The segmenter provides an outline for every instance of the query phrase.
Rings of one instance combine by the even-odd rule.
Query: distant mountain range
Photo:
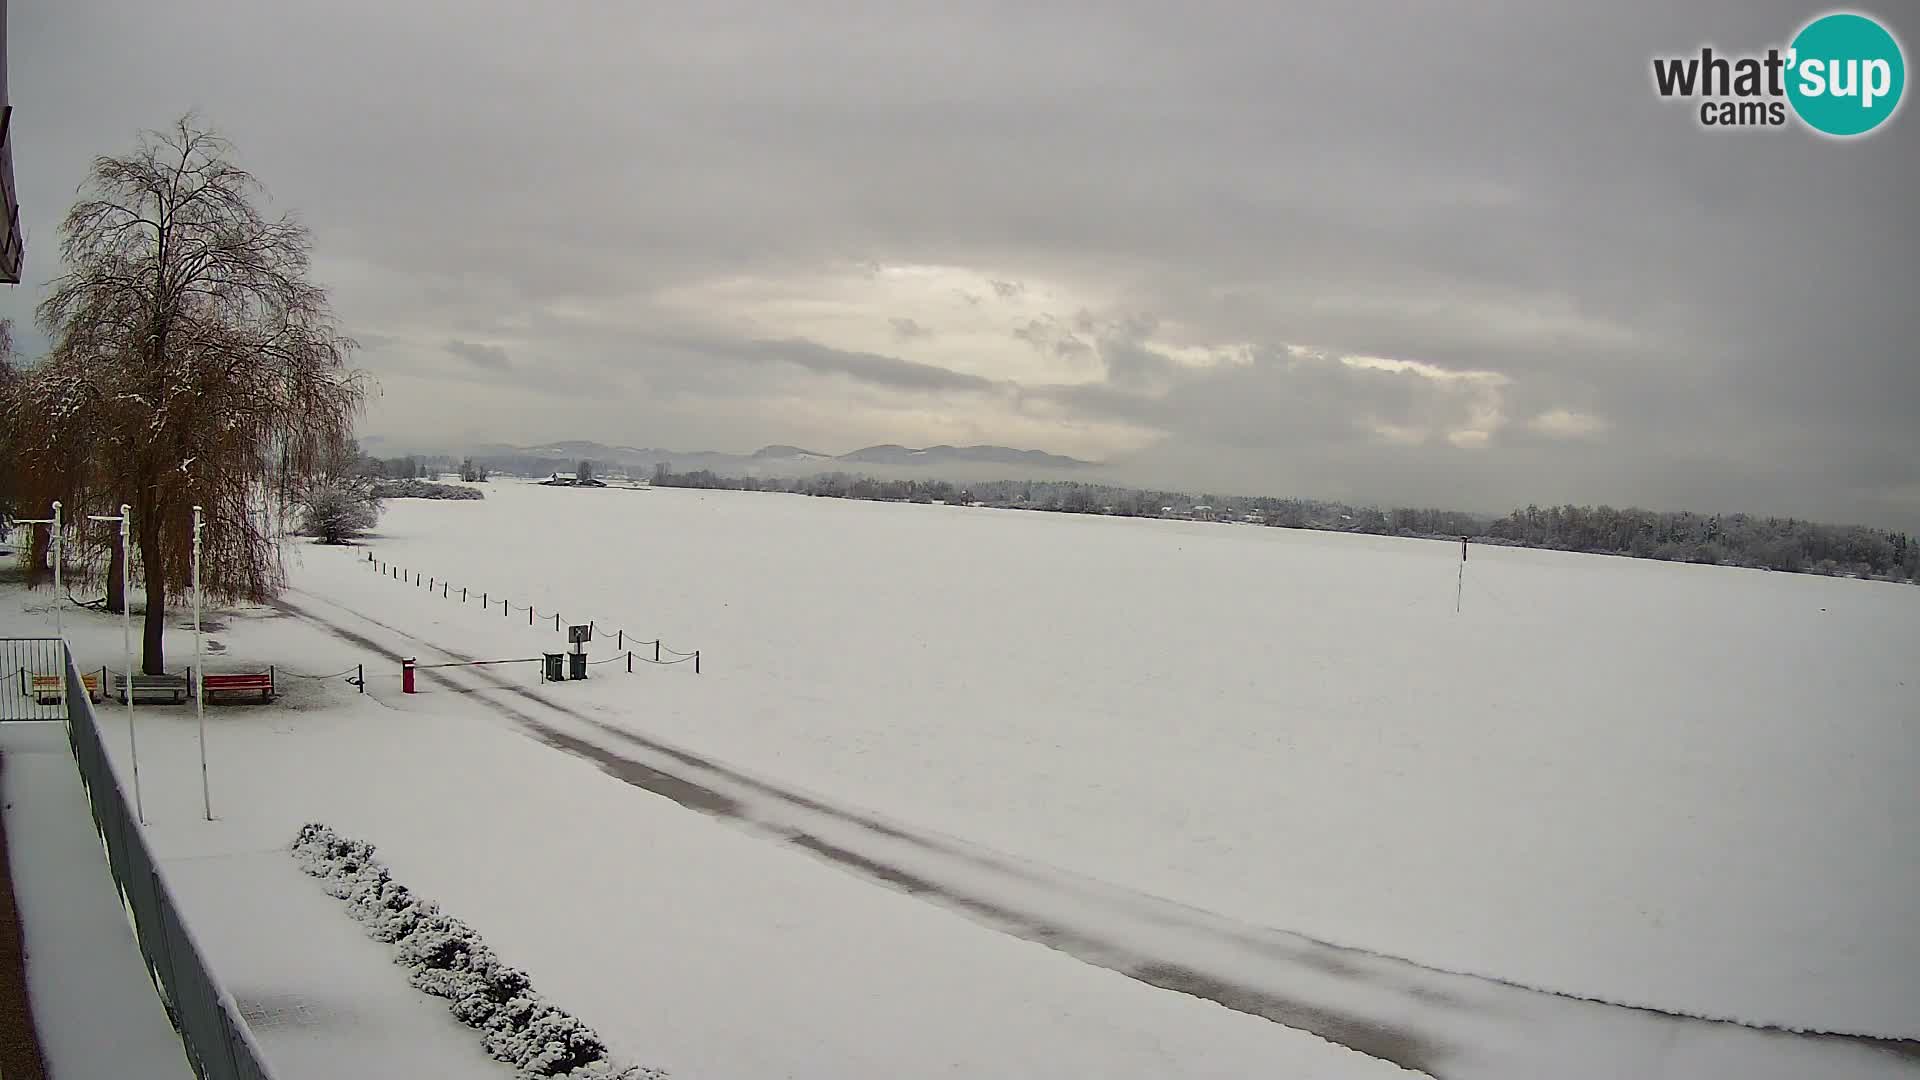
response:
[[[1036,450],[1025,450],[993,445],[910,447],[893,444],[872,445],[846,454],[831,455],[789,445],[768,445],[748,454],[609,445],[591,441],[564,441],[526,446],[488,445],[474,448],[471,455],[494,469],[512,471],[574,463],[583,459],[642,475],[663,464],[677,473],[705,469],[720,473],[787,475],[842,470],[854,471],[1003,472],[1010,468],[1025,472],[1064,472],[1099,468],[1096,463]]]

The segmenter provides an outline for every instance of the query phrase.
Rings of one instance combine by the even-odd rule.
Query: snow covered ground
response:
[[[526,968],[544,995],[599,1029],[623,1060],[666,1067],[679,1077],[1115,1076],[1120,1077],[1293,1075],[1363,1080],[1400,1074],[1395,1067],[1259,1018],[1141,984],[837,871],[798,850],[769,844],[612,778],[586,760],[550,750],[493,717],[516,696],[453,692],[438,682],[407,698],[390,675],[363,697],[340,680],[293,684],[279,706],[209,709],[208,751],[215,823],[201,821],[195,726],[190,708],[139,707],[141,773],[152,841],[219,969],[284,1080],[507,1075],[437,1000],[423,996],[284,850],[301,822],[320,818],[377,843],[398,877],[477,928],[507,961]],[[293,618],[234,615],[216,636],[225,652],[301,662],[316,674],[348,667],[369,653]],[[101,616],[69,615],[69,632],[86,659],[112,662],[117,626]],[[110,705],[99,714],[106,742],[128,777],[122,712]],[[176,630],[169,637],[176,656],[190,656],[190,640]]]
[[[1914,1037],[1920,951],[1910,898],[1920,893],[1919,697],[1903,649],[1920,629],[1920,593],[1905,587],[1476,547],[1461,615],[1452,611],[1457,547],[1288,531],[683,491],[578,491],[496,483],[483,503],[391,502],[376,555],[454,584],[447,599],[375,574],[347,551],[303,548],[288,603],[306,618],[233,616],[217,635],[225,654],[321,674],[369,661],[369,695],[338,682],[292,683],[282,706],[210,712],[216,824],[200,823],[190,710],[147,710],[140,744],[157,844],[192,901],[265,942],[281,909],[303,927],[318,893],[279,852],[301,820],[319,818],[379,845],[398,876],[474,925],[553,1000],[600,1029],[624,1057],[691,1075],[1386,1075],[1392,1067],[1161,985],[1228,999],[1220,984],[1187,987],[1170,954],[1231,974],[1236,1007],[1280,1017],[1447,1076],[1534,1076],[1617,1075],[1900,1075],[1920,1067],[1902,1054],[1587,1006],[1322,946],[1310,938],[1573,995],[1766,1024]],[[550,612],[703,653],[703,670],[598,665],[590,682],[537,689],[529,664],[422,675],[424,694],[405,698],[379,657],[524,656],[560,646]],[[328,947],[334,975],[301,974],[297,946],[261,959],[234,934],[223,945],[250,985],[318,1046],[356,1029],[350,1002],[399,970]],[[874,860],[933,904],[863,881],[839,850]],[[649,783],[686,803],[723,798],[740,829],[694,815],[644,790]],[[100,660],[118,647],[117,626],[87,615],[75,637]],[[375,1007],[479,1052],[434,1002],[412,1019]],[[808,796],[882,821],[878,832],[803,805]],[[988,928],[1016,920],[1054,952]],[[648,768],[709,785],[681,793]]]
[[[640,728],[739,766],[1003,851],[1243,920],[1458,970],[1605,1000],[1795,1028],[1920,1037],[1920,785],[1920,677],[1910,658],[1920,634],[1920,590],[1884,584],[1515,549],[1473,549],[1462,613],[1453,613],[1457,549],[1447,544],[1255,528],[838,501],[753,493],[580,491],[494,483],[484,503],[393,502],[372,550],[382,559],[565,616],[704,651],[701,678],[664,668],[628,688]],[[558,636],[493,630],[481,611],[379,579],[335,552],[311,552],[298,580],[501,651]]]

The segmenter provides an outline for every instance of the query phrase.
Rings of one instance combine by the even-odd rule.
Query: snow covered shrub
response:
[[[605,1060],[606,1046],[597,1034],[576,1018],[552,1006],[534,1005],[524,1023],[491,1027],[482,1042],[491,1056],[514,1064],[525,1074],[540,1077],[565,1077],[586,1066]]]
[[[303,494],[302,501],[302,531],[328,544],[345,544],[377,524],[381,504],[370,480],[357,477],[341,477],[319,482]]]
[[[495,964],[486,970],[477,982],[469,985],[465,995],[456,999],[453,1006],[455,1016],[471,1026],[491,1030],[498,1016],[501,1027],[516,1023],[523,1024],[533,1008],[530,981],[524,971],[502,964]]]
[[[367,926],[369,936],[394,945],[394,961],[408,970],[409,983],[425,992],[448,1000],[455,1018],[482,1032],[482,1044],[491,1056],[513,1065],[522,1077],[568,1080],[665,1080],[666,1072],[642,1066],[618,1067],[608,1060],[606,1042],[585,1023],[539,998],[524,970],[504,965],[473,929],[391,879],[390,871],[374,857],[373,846],[341,836],[320,822],[304,825],[290,849],[306,873],[321,880],[327,893],[347,902],[350,915]]]

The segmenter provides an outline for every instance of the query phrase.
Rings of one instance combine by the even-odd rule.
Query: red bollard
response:
[[[415,683],[415,672],[416,658],[406,658],[402,660],[403,666],[402,677],[403,681],[402,685],[403,693],[408,694],[416,694]]]

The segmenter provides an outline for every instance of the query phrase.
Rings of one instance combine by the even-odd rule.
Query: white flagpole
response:
[[[56,636],[64,641],[63,606],[60,602],[64,597],[62,582],[63,547],[62,532],[62,503],[56,500],[52,504],[52,538],[54,597],[56,616]]]
[[[119,523],[123,566],[122,575],[123,609],[123,652],[125,668],[123,690],[127,707],[127,716],[137,816],[144,826],[144,814],[138,770],[137,745],[134,721],[134,682],[131,639],[130,536],[130,505],[121,503],[120,516],[89,515],[91,520]]]
[[[203,807],[206,820],[211,821],[210,796],[205,738],[201,575],[203,508],[198,505],[193,507],[194,516],[192,585],[195,644],[195,659],[193,677],[199,740],[200,761],[203,781]]]

